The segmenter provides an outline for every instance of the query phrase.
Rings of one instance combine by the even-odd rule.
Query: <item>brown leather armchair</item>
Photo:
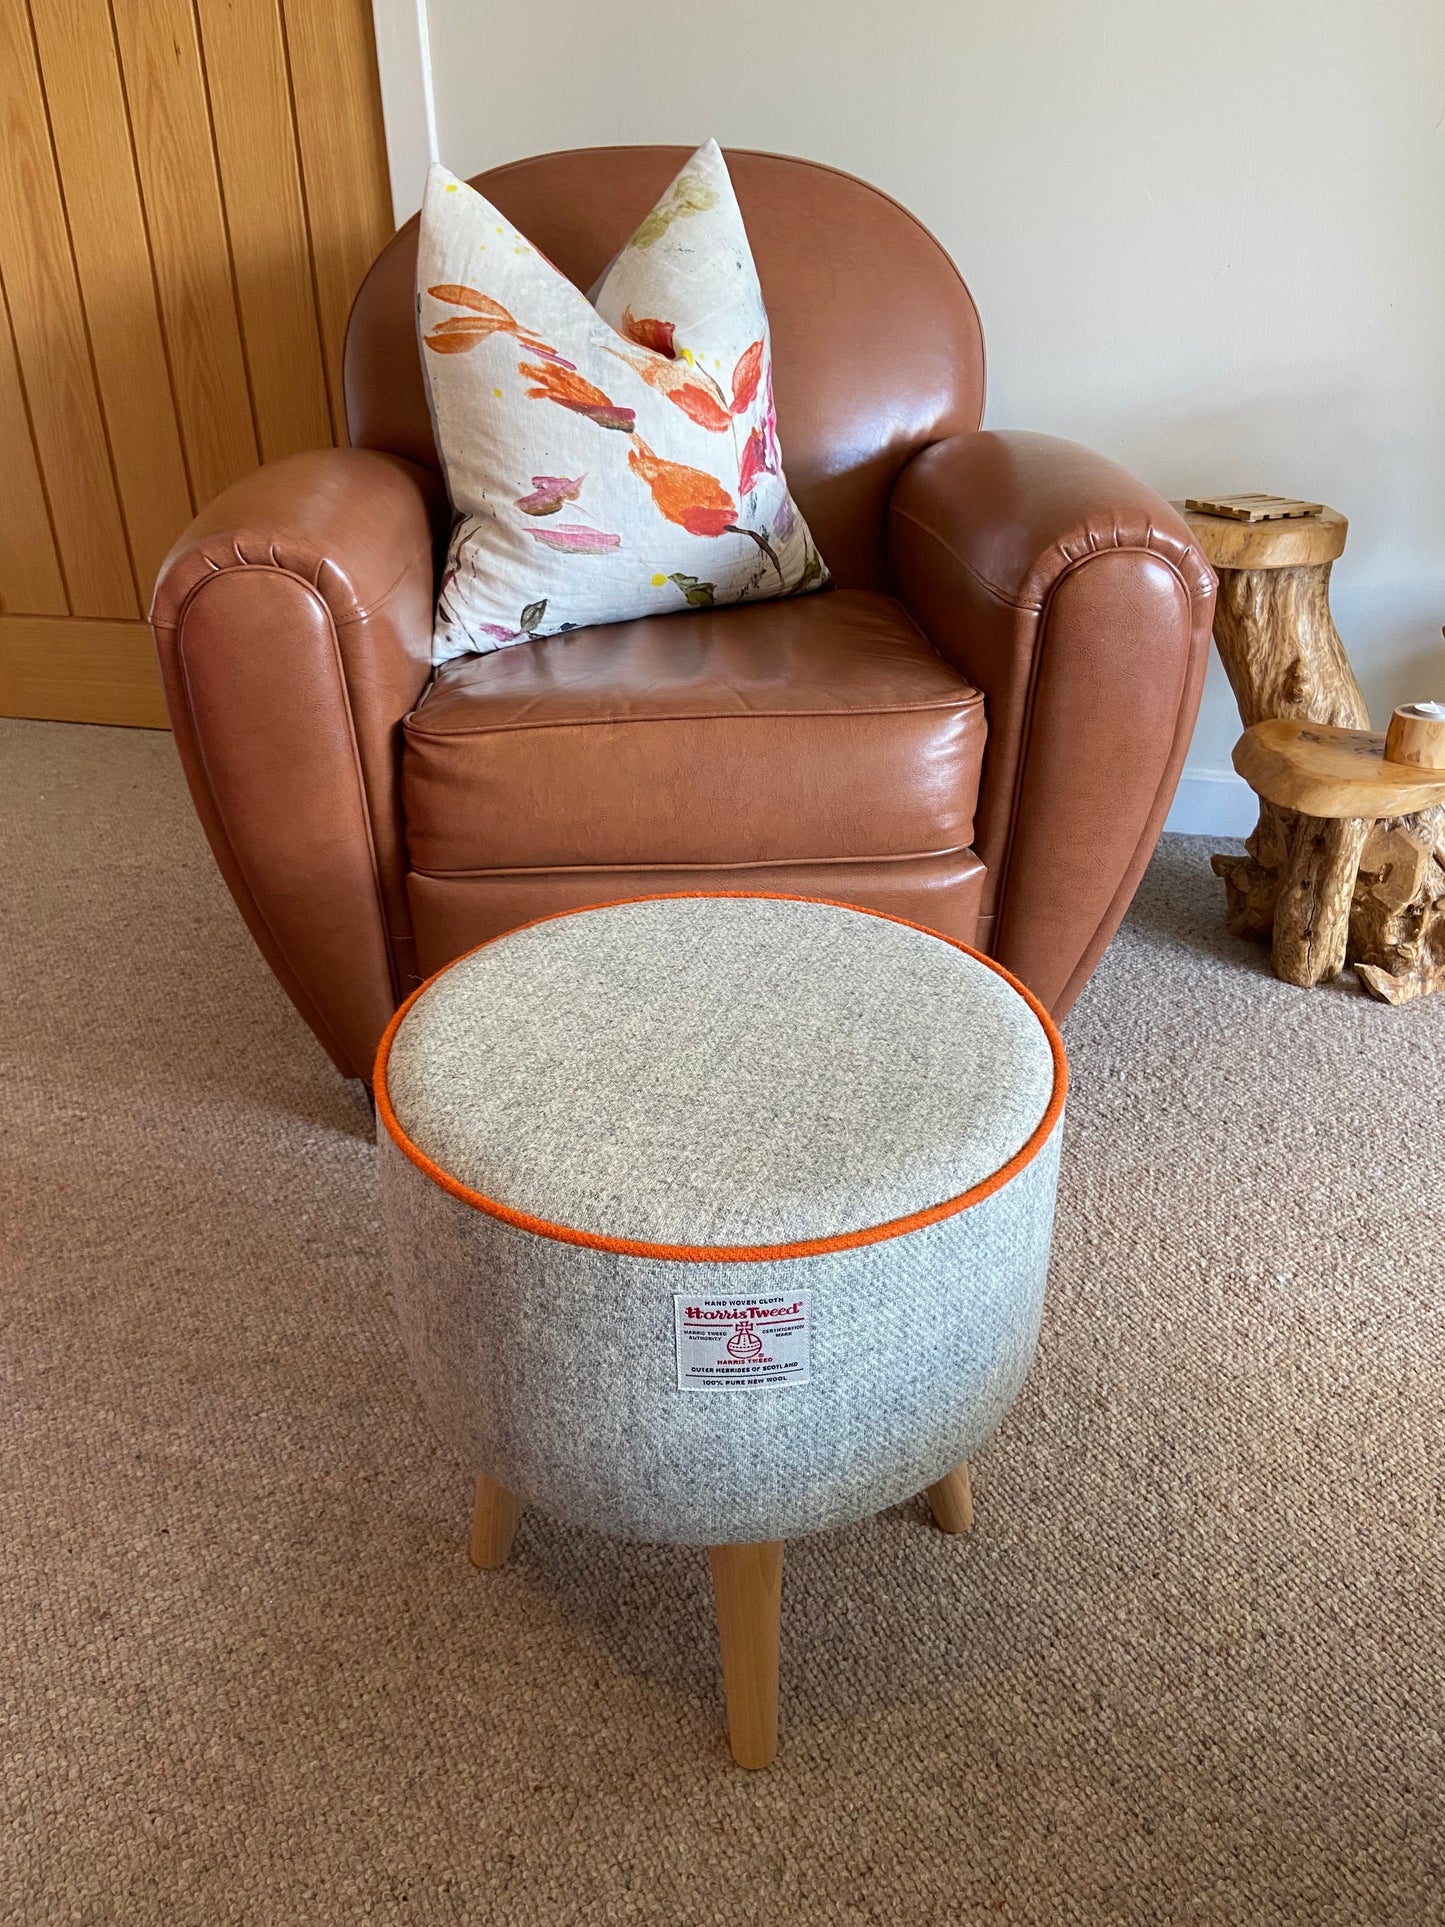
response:
[[[264,467],[211,504],[164,563],[151,612],[177,744],[215,856],[264,956],[340,1070],[367,1079],[383,1025],[417,979],[488,936],[559,908],[659,891],[754,888],[858,901],[980,943],[1062,1015],[1089,975],[1130,900],[1174,791],[1196,711],[1213,611],[1214,578],[1176,512],[1122,469],[1079,446],[1036,434],[981,432],[984,348],[971,296],[938,243],[899,205],[853,177],[797,160],[743,152],[728,156],[772,319],[780,432],[789,480],[836,584],[807,598],[619,624],[429,667],[436,560],[448,525],[414,333],[415,220],[384,249],[358,294],[345,343],[349,447],[300,455]],[[685,148],[633,147],[544,155],[479,176],[476,184],[581,287],[592,281],[686,157]]]

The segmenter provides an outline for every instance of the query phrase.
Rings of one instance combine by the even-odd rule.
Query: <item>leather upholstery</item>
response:
[[[771,324],[779,433],[789,487],[840,587],[886,588],[885,507],[894,479],[909,457],[932,440],[977,428],[983,403],[983,349],[977,311],[954,263],[917,220],[879,190],[830,168],[765,154],[728,151],[726,159],[748,231]],[[684,147],[617,147],[556,153],[523,160],[474,178],[475,185],[579,287],[589,289],[692,151]],[[382,252],[358,295],[347,337],[345,373],[348,418],[353,441],[435,466],[437,458],[415,344],[416,216]]]
[[[916,857],[678,868],[643,866],[511,871],[435,877],[414,871],[409,879],[420,969],[424,976],[482,941],[554,912],[654,893],[743,891],[818,897],[883,911],[970,943],[976,940],[978,908],[984,881],[983,867],[971,850]]]
[[[989,949],[1060,1015],[1071,1005],[1121,919],[1167,815],[1197,711],[1212,623],[1214,576],[1178,512],[1119,466],[1075,444],[1038,434],[980,432],[936,444],[910,464],[894,492],[889,515],[890,559],[900,596],[949,663],[985,693],[990,740],[978,808],[976,846],[991,875],[982,910]]]
[[[219,865],[260,948],[296,1004],[346,1075],[367,1075],[379,1031],[414,974],[399,777],[400,721],[428,682],[437,539],[447,525],[444,495],[435,475],[392,457],[360,450],[326,450],[292,456],[251,474],[218,497],[181,537],[162,566],[151,612],[173,730],[191,792]]]
[[[1109,462],[1044,437],[979,433],[984,363],[977,314],[955,267],[915,219],[875,189],[824,167],[762,154],[729,154],[772,320],[779,419],[789,482],[840,588],[794,602],[658,618],[455,664],[428,687],[436,545],[448,526],[413,329],[414,222],[383,251],[356,298],[344,369],[353,448],[292,457],[243,480],[202,514],[163,564],[152,613],[175,734],[197,808],[232,892],[276,975],[342,1070],[367,1077],[380,1030],[413,981],[466,946],[549,910],[664,889],[766,888],[858,901],[986,944],[1062,1015],[1119,921],[1167,808],[1195,714],[1211,619],[1213,578],[1172,509]],[[579,285],[588,286],[685,158],[684,148],[620,148],[541,156],[476,182]]]
[[[611,625],[447,663],[406,725],[404,796],[411,863],[424,873],[619,864],[684,866],[899,856],[969,847],[984,739],[983,701],[940,657],[897,604],[879,594],[837,591],[790,600]]]

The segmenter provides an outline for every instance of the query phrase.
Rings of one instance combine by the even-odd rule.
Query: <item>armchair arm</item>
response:
[[[942,655],[985,695],[988,732],[974,843],[990,874],[979,940],[1061,1017],[1075,999],[1123,916],[1158,836],[1174,792],[1198,708],[1212,621],[1215,581],[1187,526],[1170,505],[1115,464],[1071,442],[1023,432],[977,432],[934,444],[907,464],[893,490],[889,515],[890,568],[896,592]]]
[[[447,520],[442,486],[431,473],[390,455],[348,447],[300,454],[263,467],[224,492],[192,524],[163,562],[150,612],[175,739],[198,813],[222,873],[260,949],[296,1006],[344,1074],[369,1079],[376,1044],[413,971],[399,774],[400,719],[415,705],[429,677],[436,542]]]

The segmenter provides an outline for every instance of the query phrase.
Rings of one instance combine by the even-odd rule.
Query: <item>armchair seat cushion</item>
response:
[[[446,663],[405,725],[403,792],[411,867],[429,875],[590,866],[714,866],[903,856],[968,849],[986,736],[982,696],[945,663],[898,603],[881,593],[835,590],[801,599],[637,620]]]

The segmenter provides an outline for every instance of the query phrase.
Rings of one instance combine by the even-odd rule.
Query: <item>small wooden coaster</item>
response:
[[[1319,516],[1323,511],[1323,504],[1265,494],[1254,493],[1208,498],[1186,498],[1186,508],[1191,511],[1219,516],[1241,522],[1252,523]]]

